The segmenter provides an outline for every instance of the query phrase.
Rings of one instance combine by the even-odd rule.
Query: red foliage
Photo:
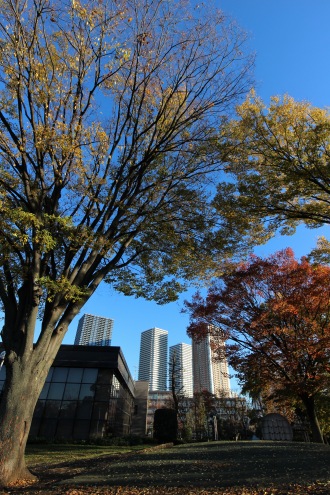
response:
[[[247,391],[272,385],[278,394],[300,398],[304,403],[308,414],[315,415],[313,400],[317,394],[329,389],[330,357],[330,266],[311,265],[306,258],[297,262],[291,249],[286,249],[264,259],[254,256],[215,282],[204,299],[199,295],[190,302],[186,302],[186,308],[191,316],[191,323],[188,329],[189,336],[197,339],[204,336],[207,328],[216,333],[222,332],[235,344],[227,346],[230,364],[238,371]],[[314,411],[308,411],[311,406]]]

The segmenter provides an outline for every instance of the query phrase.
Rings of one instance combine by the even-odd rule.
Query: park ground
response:
[[[218,442],[198,443],[135,451],[116,449],[112,451],[105,447],[92,448],[85,446],[76,447],[51,445],[34,446],[27,458],[30,469],[40,478],[37,483],[30,485],[16,485],[4,490],[0,494],[27,495],[194,495],[330,495],[330,446],[307,443],[258,442]]]

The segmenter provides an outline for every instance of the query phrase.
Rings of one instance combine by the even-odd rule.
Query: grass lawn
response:
[[[158,450],[148,449],[138,452],[142,447],[116,447],[72,445],[29,446],[27,457],[28,464],[39,478],[39,482],[30,486],[13,486],[0,494],[23,495],[213,495],[330,495],[330,446],[303,443],[269,442],[213,442],[182,445]]]
[[[148,447],[143,445],[133,446],[113,446],[91,445],[69,444],[28,444],[26,451],[26,461],[28,466],[45,465],[49,466],[61,463],[79,462],[79,460],[91,460],[96,457],[118,455],[126,454],[130,452],[134,452]]]

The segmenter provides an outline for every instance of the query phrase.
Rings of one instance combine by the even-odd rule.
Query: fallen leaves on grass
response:
[[[330,485],[326,483],[315,483],[310,485],[303,485],[293,484],[286,487],[276,488],[273,487],[268,489],[262,488],[254,488],[246,487],[222,489],[215,488],[206,490],[201,488],[185,487],[164,487],[158,486],[145,488],[131,487],[111,487],[105,486],[95,487],[95,486],[66,490],[62,495],[329,495],[329,489]]]
[[[37,483],[38,481],[38,479],[21,479],[14,482],[8,484],[8,487],[11,488],[23,488],[31,486]]]
[[[310,444],[298,445],[291,443],[246,443],[221,442],[217,443],[181,446],[159,452],[117,456],[103,456],[91,459],[78,459],[74,461],[48,465],[44,463],[35,466],[33,471],[39,478],[39,483],[32,487],[11,489],[0,494],[21,495],[330,495],[329,470],[330,451],[328,447]]]

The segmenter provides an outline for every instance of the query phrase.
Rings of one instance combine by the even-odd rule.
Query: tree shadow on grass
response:
[[[279,442],[212,442],[177,446],[169,449],[132,455],[110,462],[105,458],[73,478],[70,482],[80,484],[89,483],[113,486],[132,486],[136,487],[161,486],[169,486],[202,487],[206,488],[250,486],[267,487],[295,483],[329,482],[330,476],[330,447],[325,445]]]

